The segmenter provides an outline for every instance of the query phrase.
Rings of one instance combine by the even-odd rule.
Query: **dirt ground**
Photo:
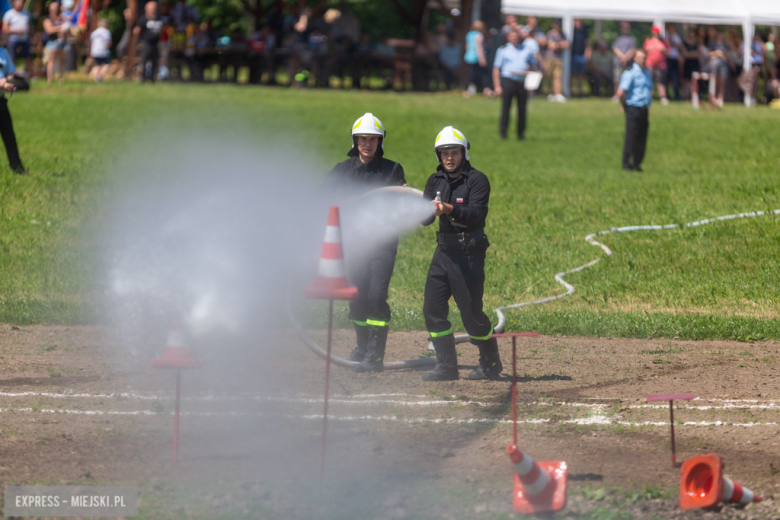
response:
[[[505,450],[511,439],[511,342],[499,340],[505,371],[500,381],[423,383],[416,369],[359,374],[334,366],[331,372],[327,455],[323,482],[319,481],[325,364],[287,331],[248,341],[202,340],[193,344],[204,366],[182,373],[181,431],[178,463],[171,461],[175,372],[150,368],[148,361],[165,342],[135,355],[118,345],[108,327],[17,326],[0,326],[0,477],[4,484],[122,484],[139,486],[141,518],[503,518],[511,515],[512,469]],[[780,392],[778,344],[541,336],[518,339],[518,445],[536,460],[564,460],[569,468],[568,505],[561,518],[780,518],[780,505],[770,497],[780,493]],[[727,507],[711,512],[681,512],[678,507],[679,470],[671,465],[668,403],[646,403],[647,394],[694,392],[696,400],[675,402],[677,461],[702,453],[719,453],[726,465],[726,474],[767,499],[744,510]],[[387,360],[415,359],[427,353],[425,332],[390,333]],[[334,355],[345,357],[351,349],[355,333],[339,329],[334,336]],[[458,345],[462,378],[477,364],[476,347]],[[324,344],[324,331],[312,331],[312,337]]]

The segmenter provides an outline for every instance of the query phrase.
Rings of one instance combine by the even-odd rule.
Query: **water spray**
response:
[[[328,362],[344,368],[351,368],[359,363],[351,361],[346,359],[330,355],[330,353],[320,347],[308,334],[297,318],[295,311],[293,302],[294,298],[294,294],[291,289],[288,293],[288,300],[287,305],[288,315],[295,331],[298,336],[308,348],[318,356]],[[431,356],[430,358],[416,359],[383,363],[384,370],[389,370],[418,368],[426,368],[437,364],[437,358]],[[365,197],[375,193],[385,193],[410,194],[421,197],[423,196],[423,192],[417,189],[408,187],[383,187],[369,192],[362,197]],[[440,200],[440,191],[436,198]]]

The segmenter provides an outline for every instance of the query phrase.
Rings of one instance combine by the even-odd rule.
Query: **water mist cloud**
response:
[[[164,157],[146,157],[127,171],[121,189],[112,204],[108,232],[110,245],[106,257],[106,301],[126,344],[144,344],[151,323],[164,327],[172,319],[182,319],[193,335],[224,332],[241,335],[282,321],[280,309],[292,281],[311,281],[316,270],[330,201],[319,190],[325,171],[319,176],[315,161],[272,145],[265,149],[231,141],[191,138],[187,142],[168,146]],[[416,225],[433,211],[431,203],[415,196],[376,192],[341,202],[345,249],[352,262]]]

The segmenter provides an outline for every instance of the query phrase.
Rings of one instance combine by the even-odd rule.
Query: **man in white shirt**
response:
[[[7,35],[7,49],[12,60],[15,62],[17,57],[25,58],[25,72],[29,74],[31,72],[32,62],[30,54],[29,41],[30,19],[30,14],[24,9],[24,0],[14,0],[12,8],[3,15],[3,33]]]
[[[108,71],[110,62],[110,48],[112,44],[112,40],[110,32],[108,29],[108,21],[102,18],[98,23],[98,27],[90,34],[90,55],[94,61],[94,66],[92,70],[96,82],[101,82],[103,78]]]

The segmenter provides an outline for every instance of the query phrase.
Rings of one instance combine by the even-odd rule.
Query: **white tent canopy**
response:
[[[709,24],[731,24],[743,26],[744,42],[749,42],[753,39],[754,24],[780,24],[780,2],[776,0],[636,0],[628,3],[623,0],[535,0],[502,0],[502,11],[506,14],[531,15],[563,18],[563,32],[570,39],[573,33],[573,18],[639,21],[651,21],[661,25],[664,21],[673,22]],[[570,61],[570,52],[567,50],[564,63],[564,85],[568,92]],[[744,58],[746,67],[750,69],[750,46],[746,44]]]

